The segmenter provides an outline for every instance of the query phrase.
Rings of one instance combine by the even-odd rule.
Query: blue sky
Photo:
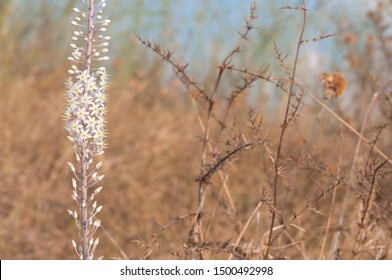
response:
[[[248,15],[250,6],[254,2],[250,0],[170,0],[166,1],[146,0],[139,11],[133,11],[140,17],[145,17],[141,20],[129,17],[123,23],[129,31],[135,32],[148,39],[155,39],[165,46],[177,48],[179,53],[192,58],[216,53],[213,48],[219,42],[223,52],[232,46],[238,38],[237,33],[244,26],[244,18]],[[347,0],[343,1],[335,0],[326,1],[314,0],[308,0],[309,15],[308,36],[316,36],[320,33],[333,33],[337,30],[331,22],[331,12],[336,16],[343,13],[347,17],[352,17],[365,11],[364,6],[376,2],[371,0]],[[278,33],[273,34],[275,40],[282,41],[293,36],[297,33],[301,18],[297,13],[290,11],[280,11],[276,8],[285,5],[297,5],[303,2],[296,0],[257,0],[257,13],[259,17],[256,22],[262,32],[268,33],[270,28],[275,28]],[[113,4],[117,2],[125,6],[129,5],[130,1],[112,0]],[[170,22],[161,20],[165,12],[170,14]],[[135,25],[135,20],[142,21]],[[315,10],[321,5],[321,9]]]
[[[112,17],[114,36],[120,36],[131,39],[133,33],[137,33],[143,38],[156,41],[165,49],[175,50],[176,57],[181,61],[190,62],[190,70],[199,77],[203,75],[204,65],[217,65],[239,39],[237,31],[242,30],[245,18],[249,13],[253,0],[116,0],[110,0],[110,11]],[[288,55],[288,59],[292,59],[302,19],[300,13],[296,11],[280,10],[278,8],[285,5],[302,5],[302,0],[256,0],[258,18],[254,23],[260,28],[251,34],[252,44],[246,49],[247,53],[242,60],[248,67],[258,67],[263,64],[277,64],[274,56],[272,40],[277,42],[281,51]],[[366,13],[371,5],[375,5],[376,0],[307,0],[308,10],[308,23],[305,37],[310,39],[321,34],[337,33],[337,25],[346,32],[361,32],[366,29]],[[327,72],[341,69],[335,69],[341,60],[339,52],[336,48],[337,39],[328,39],[320,42],[307,44],[302,51],[303,68],[308,68],[309,72],[314,75],[322,71]],[[144,50],[140,44],[132,47]],[[127,44],[128,40],[117,40]],[[148,57],[154,57],[150,52]],[[312,79],[312,75],[307,75]]]

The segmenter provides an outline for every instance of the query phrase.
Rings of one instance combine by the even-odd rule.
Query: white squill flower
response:
[[[96,219],[95,215],[102,210],[102,206],[96,207],[95,195],[101,191],[102,187],[91,188],[105,176],[96,172],[103,165],[100,161],[94,170],[88,171],[95,156],[103,154],[106,144],[105,140],[106,106],[107,96],[106,91],[108,84],[108,75],[104,66],[100,65],[101,61],[105,61],[110,58],[107,56],[110,36],[104,35],[111,20],[103,18],[103,10],[106,6],[106,0],[82,0],[82,8],[73,8],[77,16],[70,22],[75,29],[72,34],[71,53],[67,59],[73,63],[68,71],[70,76],[66,82],[66,95],[67,105],[64,116],[66,129],[75,152],[78,167],[68,163],[73,175],[72,182],[72,199],[76,201],[79,212],[68,210],[69,214],[75,219],[81,239],[81,244],[77,245],[76,241],[72,240],[72,245],[81,259],[92,259],[99,239],[92,237],[100,225],[100,220]]]

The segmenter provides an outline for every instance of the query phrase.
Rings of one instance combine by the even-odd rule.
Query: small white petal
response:
[[[94,194],[97,194],[104,188],[101,186],[97,188],[94,192]]]
[[[95,220],[93,224],[94,226],[98,228],[99,226],[100,228],[101,222],[100,220],[99,220]]]
[[[67,164],[73,173],[74,172],[75,172],[76,169],[75,168],[72,163],[68,162],[67,163]],[[72,179],[74,179],[73,177]]]
[[[77,187],[77,182],[73,177],[72,179],[72,186],[75,190]]]
[[[96,169],[98,170],[102,167],[103,163],[102,165],[102,161],[101,160],[98,164],[97,162]]]
[[[78,197],[76,192],[74,191],[73,191],[71,196],[74,201],[78,202]]]

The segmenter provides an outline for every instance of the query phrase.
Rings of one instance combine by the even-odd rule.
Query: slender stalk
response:
[[[350,188],[347,186],[343,201],[342,206],[339,217],[338,224],[339,231],[337,231],[334,237],[331,250],[334,258],[337,258],[338,252],[339,246],[340,248],[341,234],[342,234],[341,230],[343,226],[347,207],[349,198]],[[357,141],[356,147],[351,167],[349,179],[349,186],[352,186],[354,181],[354,172],[358,159],[363,140],[360,136]],[[379,95],[378,91],[374,93],[371,100],[366,110],[365,114],[363,118],[362,125],[360,130],[359,135],[363,135],[367,126],[371,110],[375,102]],[[368,143],[368,141],[364,141]]]
[[[249,226],[251,221],[253,218],[257,213],[262,205],[262,203],[260,200],[259,202],[248,219],[246,223],[241,232],[237,238],[235,245],[234,243],[234,248],[236,248],[241,240],[246,230]],[[231,253],[229,257],[229,260],[231,260],[233,256],[233,253]]]
[[[303,14],[303,19],[301,31],[299,37],[294,61],[293,68],[290,79],[290,87],[288,93],[288,97],[285,114],[280,135],[276,156],[274,162],[274,172],[273,195],[273,205],[276,209],[277,203],[278,187],[280,157],[281,157],[282,148],[284,136],[289,123],[289,113],[291,102],[293,95],[293,90],[295,82],[295,78],[296,72],[301,46],[303,42],[303,37],[306,25],[306,10],[307,12],[306,0],[304,0],[302,8]],[[271,220],[269,233],[267,245],[264,254],[264,260],[268,257],[270,249],[272,245],[272,241],[273,231],[275,224],[276,214],[273,210]]]
[[[87,37],[87,44],[85,64],[85,69],[88,75],[89,73],[90,75],[91,59],[92,50],[93,36],[93,22],[94,8],[94,4],[95,0],[89,0],[88,16]]]
[[[80,208],[82,219],[82,239],[83,249],[82,254],[84,260],[87,260],[89,256],[88,253],[88,211],[87,206],[88,192],[87,171],[88,173],[87,166],[88,159],[86,143],[82,145],[81,155],[82,154],[80,165],[81,169],[80,170],[81,186],[82,192],[81,190],[81,195],[80,202],[81,200]]]
[[[87,141],[83,141],[82,145],[81,154],[80,170],[81,186],[82,191],[81,194],[81,203],[82,229],[83,259],[85,260],[89,259],[88,240],[88,222],[89,218],[87,206],[88,202],[88,182],[87,178],[88,174],[88,162],[89,158],[88,151],[88,145]],[[94,1],[95,0],[89,0],[88,16],[87,37],[87,46],[85,58],[85,70],[87,75],[90,75],[91,57],[92,50],[93,30]],[[82,123],[85,130],[87,126],[86,123]],[[86,89],[87,87],[87,81],[86,83]],[[87,107],[87,104],[84,106]]]
[[[337,190],[339,188],[335,187],[333,191],[330,207],[329,206],[329,211],[327,221],[326,223],[324,236],[321,244],[320,251],[318,259],[320,260],[324,258],[324,251],[328,235],[330,228],[332,217],[333,211],[335,206]],[[337,176],[340,177],[341,171],[342,153],[342,149],[341,149],[339,154],[338,169]]]

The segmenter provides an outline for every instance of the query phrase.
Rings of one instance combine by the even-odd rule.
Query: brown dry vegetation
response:
[[[216,92],[212,114],[208,118],[209,104],[200,88],[185,81],[186,89],[175,75],[163,84],[159,79],[168,69],[162,66],[173,63],[175,71],[181,69],[173,57],[156,45],[149,45],[155,52],[146,51],[143,57],[155,56],[150,65],[141,66],[130,76],[114,75],[110,82],[108,120],[108,147],[103,157],[104,189],[98,199],[104,206],[100,216],[103,226],[98,233],[101,240],[96,256],[104,255],[105,259],[184,259],[198,256],[207,259],[335,259],[391,259],[392,221],[391,163],[380,152],[390,155],[391,140],[392,104],[388,73],[392,63],[386,59],[379,63],[381,57],[390,57],[391,39],[385,35],[382,15],[385,7],[380,5],[367,16],[373,23],[374,33],[367,34],[367,40],[357,40],[357,35],[349,34],[335,38],[348,53],[344,56],[353,71],[346,74],[348,91],[334,94],[333,80],[328,82],[329,99],[323,99],[322,81],[313,81],[320,86],[301,92],[301,83],[292,77],[294,57],[285,59],[278,46],[265,56],[275,57],[282,67],[281,73],[257,71],[232,63],[231,59],[221,62],[220,67],[203,85],[208,98],[213,94],[220,68],[223,72],[222,83]],[[63,83],[68,64],[55,62],[65,60],[66,54],[47,52],[44,43],[30,46],[28,54],[11,46],[21,44],[18,38],[12,38],[8,47],[1,48],[0,94],[0,259],[76,259],[70,240],[78,238],[74,220],[67,214],[67,210],[76,208],[71,198],[70,172],[65,163],[73,159],[72,146],[67,139],[62,118],[65,104]],[[266,106],[266,98],[261,95],[257,104],[250,104],[246,97],[255,81],[259,83],[278,83],[274,94],[279,95],[281,103],[272,110]],[[203,151],[204,130],[210,118],[211,123],[204,169],[200,168]],[[235,98],[225,119],[227,96],[245,84],[244,90]],[[205,187],[205,204],[198,214],[198,190]],[[357,95],[347,105],[341,100],[348,93]],[[292,96],[288,117],[284,124],[288,94]],[[236,152],[225,160],[225,155],[249,143],[255,144]],[[54,58],[55,67],[39,62],[48,60],[47,54]],[[303,10],[280,11],[295,14],[301,18]],[[177,74],[183,81],[191,75],[185,72]],[[114,59],[112,68],[122,68],[118,59]],[[315,35],[316,43],[323,44],[323,36]],[[292,42],[292,52],[303,43]],[[281,146],[279,143],[283,126],[285,130]],[[202,222],[196,230],[197,214]],[[340,219],[346,201],[343,223]],[[10,39],[3,32],[1,41]],[[214,172],[211,176],[203,177],[208,171]],[[143,49],[142,43],[132,47]],[[243,38],[248,38],[245,27]],[[355,135],[353,128],[363,136]],[[295,91],[288,90],[292,83]],[[237,54],[227,54],[230,59]],[[340,119],[329,112],[334,111]]]

